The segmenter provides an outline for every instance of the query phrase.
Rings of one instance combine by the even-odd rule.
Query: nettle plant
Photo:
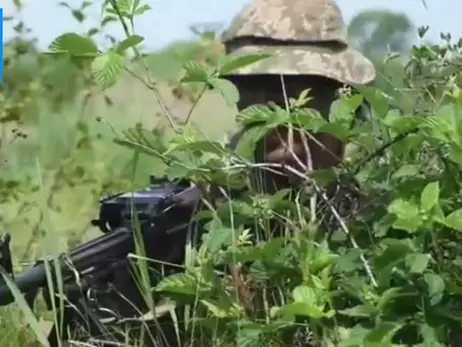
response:
[[[115,141],[121,145],[157,157],[168,164],[167,175],[171,178],[187,178],[204,188],[204,202],[208,209],[195,217],[211,219],[199,247],[185,245],[188,255],[184,273],[165,277],[154,289],[175,304],[181,317],[187,317],[184,328],[191,337],[201,333],[210,338],[200,340],[200,345],[282,346],[286,345],[353,346],[383,346],[402,345],[445,346],[461,337],[462,298],[460,245],[462,228],[461,176],[459,167],[462,163],[462,94],[457,83],[459,72],[453,69],[449,76],[445,71],[454,62],[448,52],[458,52],[459,45],[415,47],[404,77],[413,95],[400,94],[418,101],[413,109],[373,87],[356,87],[340,95],[326,120],[309,107],[309,94],[304,93],[286,109],[271,105],[250,107],[237,115],[238,124],[260,122],[240,140],[237,150],[231,152],[224,143],[205,140],[187,121],[178,124],[164,105],[154,79],[149,73],[138,46],[144,39],[133,31],[134,18],[148,10],[148,6],[136,0],[108,0],[104,5],[105,16],[118,19],[127,37],[103,52],[89,36],[69,32],[60,36],[50,45],[50,55],[69,55],[75,60],[88,64],[94,80],[103,90],[113,85],[121,73],[128,68],[127,55],[132,50],[134,57],[130,60],[145,66],[145,74],[137,78],[154,94],[175,134],[167,143],[140,125],[121,134]],[[300,199],[288,199],[289,191],[282,191],[271,197],[256,193],[249,184],[249,172],[254,166],[252,155],[257,138],[282,123],[304,131],[331,133],[355,147],[343,166],[337,169],[308,175],[295,171],[305,182],[310,191],[321,192],[328,182],[337,177],[351,177],[358,182],[362,195],[361,203],[346,213],[340,213],[336,204],[328,202],[326,212],[333,220],[328,231]],[[185,61],[181,85],[193,84],[221,93],[231,105],[239,98],[236,88],[220,76],[269,56],[248,55],[236,57],[221,57],[213,67],[200,61]],[[273,220],[278,220],[286,226],[286,236],[255,241],[252,231],[258,227],[264,229]],[[356,110],[365,101],[371,106],[370,118],[351,123]],[[237,269],[243,278],[241,283],[221,270],[226,266]],[[242,284],[252,295],[247,301],[238,293]],[[231,198],[230,188],[242,190],[239,199]],[[218,198],[208,198],[212,185]],[[429,71],[434,78],[429,82],[424,77]]]

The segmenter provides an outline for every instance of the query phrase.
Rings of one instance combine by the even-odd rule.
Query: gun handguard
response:
[[[86,270],[95,267],[100,267],[112,262],[125,258],[134,248],[134,234],[128,229],[123,227],[117,229],[110,233],[103,235],[76,248],[69,253],[57,257],[61,268],[62,280],[68,283],[73,276],[73,272],[75,269],[78,273],[82,273]],[[15,276],[14,277],[14,282],[18,289],[23,293],[27,293],[34,292],[40,288],[47,285],[46,268],[44,262],[49,262],[52,276],[54,276],[54,269],[53,258],[43,260],[33,267]],[[7,305],[13,302],[14,298],[7,284],[1,281],[0,286],[0,306]]]

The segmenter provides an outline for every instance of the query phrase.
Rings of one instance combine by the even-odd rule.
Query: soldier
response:
[[[254,0],[237,15],[223,36],[223,41],[227,54],[268,53],[272,56],[233,72],[225,77],[235,84],[240,94],[238,105],[239,111],[254,104],[266,104],[270,101],[284,108],[285,102],[284,94],[289,98],[297,98],[303,90],[310,89],[309,96],[313,98],[307,106],[318,110],[326,118],[329,114],[330,106],[337,96],[338,89],[348,85],[365,85],[374,81],[376,73],[373,64],[360,53],[349,46],[347,38],[347,30],[339,8],[333,0]],[[305,165],[308,147],[312,159],[313,169],[325,169],[335,166],[342,160],[345,144],[329,134],[318,133],[313,135],[316,140],[308,140],[308,146],[304,145],[301,134],[294,134],[294,141],[292,151],[287,151],[287,128],[279,127],[262,138],[257,145],[255,156],[256,162],[273,162],[298,167],[297,162],[292,153]],[[260,172],[264,177],[264,188],[267,193],[290,186],[290,177]],[[232,137],[230,145],[234,148],[245,129]]]

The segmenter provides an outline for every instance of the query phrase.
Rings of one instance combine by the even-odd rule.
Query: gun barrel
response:
[[[106,264],[125,257],[129,252],[133,250],[133,234],[128,228],[118,228],[112,232],[101,236],[82,245],[71,251],[67,257],[74,268],[78,271],[83,271],[94,266],[104,266]],[[47,284],[46,269],[44,263],[40,263],[35,266],[20,273],[14,277],[14,282],[16,286],[21,292],[25,294],[33,292]],[[7,284],[3,282],[0,277],[0,306],[8,305],[15,300]],[[63,265],[62,259],[59,259],[64,276],[66,279],[71,272],[69,267]],[[51,270],[53,271],[53,265],[51,260],[46,261],[50,263]]]
[[[38,289],[46,284],[46,270],[44,264],[39,265],[31,268],[22,273],[18,274],[14,279],[15,284],[18,289],[23,293],[27,293],[34,289]],[[14,298],[10,290],[10,289],[6,283],[0,283],[0,306],[8,305],[14,301]]]

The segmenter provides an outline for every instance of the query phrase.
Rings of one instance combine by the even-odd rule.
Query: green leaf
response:
[[[92,2],[90,1],[84,1],[86,0],[82,1],[80,9],[83,10],[84,10],[92,5]]]
[[[61,6],[66,8],[72,10],[72,7],[67,3],[63,1],[62,1],[58,3],[58,6]]]
[[[159,282],[155,288],[156,291],[161,292],[166,292],[170,293],[183,294],[191,296],[196,297],[199,289],[202,293],[209,291],[213,286],[212,284],[204,281],[199,281],[198,276],[192,273],[188,272],[189,273],[177,273],[164,278]]]
[[[262,330],[260,329],[253,329],[245,327],[244,327],[240,329],[239,328],[239,333],[237,337],[236,346],[243,347],[254,347],[261,346],[261,340]]]
[[[152,7],[149,5],[147,3],[136,8],[136,10],[134,12],[135,15],[141,15],[146,12],[152,10]]]
[[[304,285],[300,285],[296,287],[295,287],[292,294],[295,301],[296,302],[304,302],[314,306],[317,305],[318,299],[318,297],[316,291],[312,288],[308,286]]]
[[[445,283],[442,277],[436,274],[430,273],[424,275],[424,279],[427,284],[428,292],[428,293],[430,297],[430,304],[435,305],[439,303],[443,297],[443,295],[445,288]]]
[[[365,305],[358,305],[354,307],[341,310],[337,310],[337,314],[338,313],[345,316],[352,317],[359,317],[370,318],[374,316],[377,312],[377,310],[372,306],[368,304],[363,304]]]
[[[75,33],[66,33],[61,35],[53,40],[49,47],[50,53],[64,53],[69,54],[72,56],[79,56],[94,57],[99,54],[97,46],[91,38],[82,36]]]
[[[183,68],[185,71],[185,76],[179,81],[182,83],[204,83],[208,84],[209,82],[210,73],[209,69],[203,66],[195,60],[189,60],[183,63]]]
[[[423,221],[420,215],[418,207],[412,202],[401,199],[395,199],[388,207],[388,212],[396,216],[397,220],[393,224],[393,228],[405,230],[411,233],[415,232],[422,224]]]
[[[439,342],[438,339],[439,331],[438,333],[438,328],[433,327],[427,324],[420,324],[419,329],[420,333],[423,339],[423,343],[422,346],[429,347],[444,347],[444,345]]]
[[[274,261],[283,248],[284,246],[284,242],[285,242],[284,238],[272,238],[268,241],[259,243],[259,245],[258,246],[261,252],[261,258],[266,261],[269,262]]]
[[[202,246],[204,250],[206,250],[208,254],[213,254],[223,249],[223,246],[228,247],[233,245],[233,240],[237,238],[239,234],[239,232],[233,228],[229,228],[217,226],[216,227],[212,227],[210,231],[203,236],[203,242]]]
[[[342,327],[338,328],[341,336],[341,340],[336,347],[363,347],[363,341],[366,336],[370,330],[367,329],[358,324],[353,328],[348,330]]]
[[[383,292],[378,301],[376,306],[378,311],[382,312],[386,310],[387,306],[392,305],[395,300],[395,299],[400,298],[407,297],[412,298],[416,297],[418,293],[417,292],[413,292],[406,288],[402,287],[392,287]]]
[[[325,303],[323,299],[319,295],[315,289],[310,286],[304,285],[300,285],[295,287],[292,293],[295,302],[284,306],[278,311],[279,314],[288,315],[299,315],[308,316],[313,318],[330,317],[334,314],[334,311],[322,312],[324,311]]]
[[[228,248],[223,254],[220,264],[228,263],[241,262],[254,262],[263,261],[269,264],[273,264],[278,262],[278,257],[281,255],[284,244],[284,240],[281,238],[274,238],[269,241],[265,242],[261,242],[256,246],[244,246],[237,249],[233,247]],[[269,274],[266,272],[262,275],[265,277]],[[252,267],[250,271],[252,273],[253,269]]]
[[[310,89],[306,89],[302,91],[298,97],[299,98],[289,98],[289,106],[291,110],[299,109],[302,108],[306,108],[307,105],[312,98],[309,95]]]
[[[419,227],[421,227],[423,223],[423,219],[418,216],[414,217],[416,218],[408,219],[399,219],[393,222],[393,228],[397,229],[398,230],[403,230],[408,232],[409,233],[413,233],[417,231]]]
[[[322,309],[318,307],[314,307],[308,303],[302,302],[296,302],[290,303],[285,305],[278,310],[277,309],[276,315],[286,316],[303,316],[312,318],[317,319],[325,317],[330,318],[335,314],[335,311],[331,310],[325,313],[324,313]]]
[[[389,243],[383,251],[375,256],[374,261],[374,267],[379,271],[391,266],[396,266],[403,261],[406,255],[415,251],[413,249],[406,240],[394,240]]]
[[[415,273],[420,274],[424,272],[427,269],[430,258],[427,254],[417,253],[413,254],[410,254],[406,256],[406,265],[411,273]]]
[[[354,87],[363,97],[371,106],[371,107],[377,114],[381,118],[385,117],[389,110],[390,109],[389,104],[389,100],[387,96],[377,87],[369,86],[355,85]]]
[[[96,81],[105,89],[113,85],[116,81],[123,68],[124,61],[124,57],[115,52],[110,51],[97,57],[93,60],[91,68],[92,69],[92,73]]]
[[[449,158],[455,163],[460,166],[462,166],[462,150],[461,146],[457,143],[452,143],[450,144],[449,145]]]
[[[404,116],[394,111],[390,111],[382,122],[386,126],[391,129],[399,133],[404,133],[410,131],[414,129],[422,123],[421,118],[414,116]]]
[[[329,123],[325,125],[320,127],[319,131],[322,133],[327,133],[332,135],[338,139],[344,142],[346,142],[350,136],[351,132],[351,127],[349,124],[345,123],[335,122],[337,123]]]
[[[166,151],[166,148],[162,138],[159,134],[152,131],[150,131],[138,126],[136,126],[123,132],[123,138],[116,138],[114,142],[122,146],[148,155],[162,160],[164,159],[162,152]]]
[[[296,124],[305,129],[310,130],[314,132],[319,132],[320,129],[328,125],[328,121],[316,110],[308,108],[304,108],[302,109],[298,109],[292,112],[291,114],[296,121]]]
[[[117,0],[116,3],[119,10],[121,12],[125,14],[130,14],[133,7],[133,0]],[[109,3],[111,3],[110,1]]]
[[[165,173],[169,180],[172,180],[184,178],[188,177],[190,172],[190,168],[182,164],[177,163],[173,163],[166,168]]]
[[[362,254],[360,250],[353,248],[346,250],[345,254],[343,254],[335,259],[335,263],[338,270],[338,271],[343,272],[351,272],[358,269],[362,268],[361,258],[361,254]]]
[[[437,223],[444,225],[445,224],[444,222],[445,218],[443,209],[442,208],[440,205],[437,205],[432,212],[432,220]]]
[[[278,107],[271,107],[268,105],[259,104],[250,106],[239,112],[236,118],[236,120],[242,127],[254,125],[260,123],[266,124],[267,128],[275,127],[278,125],[285,124],[289,123],[293,118],[290,112],[287,111]]]
[[[388,206],[388,212],[395,215],[399,218],[413,218],[418,215],[419,215],[419,211],[417,206],[413,203],[409,201],[399,198],[395,200]]]
[[[223,156],[227,153],[227,149],[220,143],[215,141],[192,141],[194,142],[181,143],[176,145],[172,145],[172,146],[165,154],[170,154],[174,152],[183,151],[203,153],[210,153],[215,154],[219,156]]]
[[[208,300],[200,300],[200,301],[208,310],[214,317],[219,318],[238,317],[241,313],[238,306],[227,302],[223,302]]]
[[[139,35],[131,35],[116,45],[115,51],[120,54],[124,53],[127,49],[131,48],[144,41],[143,37]]]
[[[71,12],[74,18],[80,23],[81,23],[85,20],[85,16],[83,12],[79,10],[72,10]]]
[[[101,26],[103,27],[112,22],[117,22],[118,20],[117,16],[109,15],[108,15],[104,17],[101,22]]]
[[[235,154],[240,157],[248,160],[253,162],[255,160],[255,156],[256,146],[259,140],[266,134],[267,134],[268,130],[265,126],[255,126],[249,129],[248,129],[241,133],[239,140],[235,149]]]
[[[231,82],[225,79],[217,78],[213,78],[208,81],[208,82],[212,87],[222,95],[228,104],[232,107],[239,101],[239,92],[236,86]]]
[[[323,241],[316,249],[315,253],[310,260],[310,268],[311,266],[310,273],[316,273],[324,269],[328,266],[334,264],[334,262],[337,258],[339,256],[330,251],[327,241]]]
[[[446,217],[444,221],[444,224],[450,228],[457,230],[462,232],[462,209],[457,209],[459,210],[454,211],[447,216]]]
[[[357,109],[362,105],[363,99],[362,95],[357,94],[347,98],[342,98],[333,102],[330,109],[329,117],[329,121],[333,123],[336,122],[344,122],[350,124],[355,117],[355,113]]]
[[[411,176],[417,176],[420,171],[420,166],[416,165],[408,164],[406,164],[402,166],[391,176],[395,179],[402,178],[403,178]]]
[[[428,135],[439,141],[446,143],[459,143],[459,135],[457,131],[457,126],[453,116],[452,112],[446,112],[447,110],[443,111],[440,111],[438,115],[425,117],[422,119],[422,123],[420,128],[426,131]]]
[[[226,75],[236,70],[247,66],[255,63],[272,56],[271,54],[263,53],[257,53],[255,54],[248,54],[236,56],[232,56],[226,57],[224,61],[219,70],[219,75]]]
[[[96,35],[99,31],[99,29],[97,28],[91,28],[87,31],[87,35],[90,36],[88,37]]]
[[[400,324],[389,322],[383,322],[374,328],[371,332],[367,334],[364,340],[364,347],[375,347],[389,345],[394,335],[404,324]]]
[[[439,183],[440,182],[436,181],[426,185],[426,186],[422,192],[420,201],[421,209],[425,212],[427,212],[431,210],[434,206],[438,204],[438,202],[440,191]]]

